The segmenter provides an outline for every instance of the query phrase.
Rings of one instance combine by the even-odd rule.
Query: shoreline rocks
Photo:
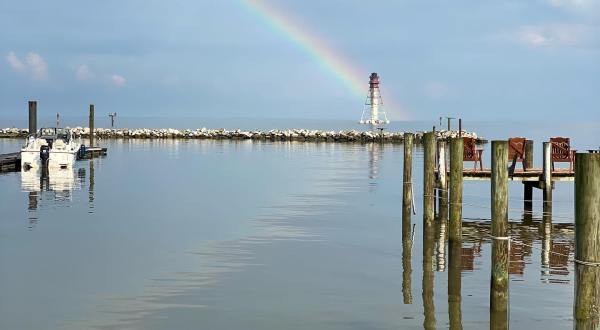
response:
[[[176,129],[133,129],[123,128],[115,129],[95,128],[95,138],[106,139],[205,139],[238,140],[288,141],[343,142],[371,142],[402,143],[404,132],[388,132],[358,131],[354,130],[346,131],[329,131],[298,129],[279,130],[275,129],[266,131],[260,130],[247,131],[243,130],[210,129],[202,128],[194,130],[186,129],[182,130]],[[28,134],[28,129],[6,128],[0,130],[0,138],[25,138]],[[75,127],[71,129],[75,138],[89,138],[89,127]],[[458,131],[448,131],[442,130],[436,132],[438,139],[446,139],[458,136]],[[488,142],[473,132],[462,131],[462,135],[466,137],[474,137],[479,144]],[[419,144],[424,132],[415,132],[415,142]]]

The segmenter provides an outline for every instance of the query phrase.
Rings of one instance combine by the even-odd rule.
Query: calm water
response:
[[[438,224],[427,245],[423,241],[421,208],[422,152],[417,149],[414,166],[417,215],[413,216],[414,235],[403,237],[401,218],[403,145],[299,143],[262,143],[223,141],[101,141],[110,150],[107,158],[78,162],[73,172],[53,173],[43,181],[34,173],[12,173],[0,175],[0,197],[3,212],[0,226],[0,329],[420,329],[425,325],[447,328],[451,319],[469,329],[488,328],[489,316],[490,239],[489,182],[465,182],[464,237],[458,267],[461,300],[460,310],[448,304],[449,251],[444,239],[444,226]],[[552,223],[541,221],[541,202],[534,202],[534,219],[523,219],[522,185],[518,182],[509,183],[512,246],[510,260],[510,325],[519,328],[564,328],[572,326],[573,265],[568,256],[573,254],[573,183],[556,183]],[[0,153],[17,150],[21,141],[0,139]],[[540,191],[534,191],[534,199],[541,199]],[[543,247],[559,254],[544,253]]]

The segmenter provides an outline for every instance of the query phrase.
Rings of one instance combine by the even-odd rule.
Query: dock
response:
[[[542,180],[544,171],[540,168],[531,168],[526,170],[518,169],[512,173],[509,171],[508,177],[510,181],[538,182]],[[463,180],[490,180],[492,176],[492,172],[491,169],[485,169],[481,170],[477,169],[463,169]],[[575,175],[575,171],[572,170],[566,169],[555,169],[551,171],[551,181],[567,182],[574,181]],[[447,171],[447,176],[449,177],[451,171]],[[438,170],[435,175],[439,175]]]
[[[2,172],[19,171],[21,168],[21,157],[19,152],[15,152],[17,153],[1,154],[0,155],[0,172]]]

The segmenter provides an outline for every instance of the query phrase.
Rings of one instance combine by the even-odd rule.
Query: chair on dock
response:
[[[475,171],[477,168],[478,161],[480,165],[480,170],[483,170],[482,157],[483,149],[476,148],[476,142],[474,138],[470,137],[463,137],[463,143],[464,147],[463,154],[463,161],[473,161]]]
[[[575,156],[576,150],[571,150],[570,143],[570,138],[562,137],[550,137],[551,146],[551,150],[552,170],[554,170],[554,162],[569,162],[569,170],[572,171],[574,167]]]
[[[526,142],[526,138],[520,137],[514,137],[508,139],[509,151],[508,158],[511,163],[509,170],[510,173],[514,173],[516,166],[516,164],[519,160],[522,164],[524,172],[529,165],[530,164],[526,164],[525,154],[526,152],[525,146]]]

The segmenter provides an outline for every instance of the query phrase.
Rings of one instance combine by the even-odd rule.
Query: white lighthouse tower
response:
[[[385,111],[383,107],[383,103],[379,87],[379,77],[377,73],[371,73],[369,81],[369,88],[360,122],[360,124],[368,124],[374,126],[385,124],[389,124],[390,121],[387,118]]]

